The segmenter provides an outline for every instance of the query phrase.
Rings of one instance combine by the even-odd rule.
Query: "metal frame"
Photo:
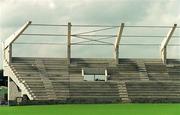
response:
[[[180,27],[177,27],[177,23],[176,25],[175,23],[173,27],[169,26],[125,26],[124,22],[123,24],[122,22],[120,26],[112,25],[114,26],[106,25],[73,25],[73,27],[85,27],[83,28],[90,27],[94,28],[97,27],[101,27],[101,29],[96,29],[75,34],[70,34],[72,33],[71,30],[72,25],[70,21],[67,25],[43,24],[31,24],[31,21],[28,21],[17,31],[8,38],[5,41],[3,47],[3,52],[4,58],[6,62],[11,63],[12,51],[12,45],[17,38],[21,35],[32,36],[67,36],[67,44],[53,43],[47,43],[47,45],[67,45],[67,61],[70,66],[71,62],[71,45],[112,45],[114,46],[113,51],[115,63],[117,65],[119,62],[119,49],[120,41],[122,38],[123,37],[131,37],[129,38],[136,37],[155,37],[160,38],[165,36],[157,36],[151,35],[153,36],[126,35],[122,35],[124,27],[131,28],[171,28],[167,35],[164,39],[161,44],[160,50],[161,58],[164,64],[165,62],[166,64],[167,52],[167,47],[169,40],[173,37],[177,38],[179,37],[180,39],[180,36],[172,36],[176,28],[180,28]],[[28,28],[29,25],[34,26],[44,26],[67,27],[67,35],[55,34],[35,34],[31,33],[31,34],[26,33],[22,33]],[[98,35],[94,34],[90,35],[87,33],[90,33],[107,30],[110,29],[118,28],[119,26],[119,30],[117,35]],[[80,38],[85,40],[80,42],[75,43],[71,43],[71,41],[72,37]],[[111,38],[113,38],[116,37],[115,42],[113,43],[103,41],[103,40]],[[154,46],[155,45],[160,45],[158,44],[120,44],[123,45],[139,45],[137,46],[144,45],[150,45]],[[43,44],[37,43],[28,43],[31,44],[35,44],[46,45],[46,43],[41,43]],[[172,44],[168,46],[179,46],[179,44]],[[97,39],[92,39],[87,37],[97,37]],[[27,43],[18,43],[18,42],[14,44],[29,44]],[[86,43],[88,42],[98,42],[96,43]]]

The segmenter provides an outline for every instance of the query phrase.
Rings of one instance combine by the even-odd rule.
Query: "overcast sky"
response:
[[[115,25],[119,25],[123,22],[127,25],[166,25],[171,26],[175,23],[180,24],[180,0],[0,0],[0,37],[1,41],[3,41],[14,32],[27,21],[30,20],[34,23],[66,24],[70,22],[73,24],[98,24]],[[120,51],[121,57],[143,57],[141,56],[148,57],[159,56],[159,52],[158,48],[153,48],[157,50],[148,50],[151,48],[140,48],[122,47]],[[96,47],[90,46],[92,47],[87,47],[87,50],[81,47],[74,49],[74,56],[77,57],[79,55],[88,57],[89,56],[109,57],[107,55],[112,54],[112,48],[107,48],[103,46],[99,47],[98,52]],[[54,57],[51,55],[56,55],[57,58],[60,55],[65,56],[63,47],[59,47],[54,48],[45,46],[37,47],[42,51],[36,52],[35,56],[41,56],[48,55]],[[13,52],[15,56],[21,55],[28,56],[34,55],[34,50],[36,50],[37,46],[29,47],[28,51],[23,52],[22,49],[26,48],[26,46],[18,46],[16,51]],[[175,47],[170,49],[168,56],[174,58],[180,58],[179,47]],[[153,32],[157,35],[159,33],[165,35],[169,30],[162,30],[162,32],[154,30],[154,31],[149,31],[149,34],[153,34]],[[144,40],[145,41],[137,40],[131,40],[134,41],[145,42],[149,43],[159,43],[163,38],[154,42],[154,38],[150,41]],[[138,33],[146,33],[144,29],[140,30],[132,30],[133,32]],[[177,29],[175,33],[176,35],[180,35],[180,29]],[[31,37],[31,39],[24,39],[24,41],[33,41]],[[174,43],[179,43],[180,39],[176,39]],[[117,33],[115,29],[113,34]],[[83,54],[78,54],[79,51]],[[124,43],[128,41],[125,39]],[[52,40],[49,41],[52,42]],[[105,50],[102,49],[105,48]]]

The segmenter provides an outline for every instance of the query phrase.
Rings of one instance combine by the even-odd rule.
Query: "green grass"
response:
[[[7,87],[1,86],[0,87],[0,97],[4,97],[4,94],[7,94],[8,90]]]
[[[12,107],[4,106],[0,107],[0,115],[180,115],[180,104],[69,104],[65,105],[52,105],[32,106],[10,106]]]

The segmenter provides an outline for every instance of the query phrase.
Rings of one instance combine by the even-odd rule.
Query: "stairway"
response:
[[[46,71],[46,69],[42,60],[37,59],[36,61],[35,59],[35,63],[38,70],[40,74],[39,75],[41,79],[43,82],[45,89],[46,92],[48,96],[48,100],[56,100],[57,98],[53,88],[52,82],[49,80],[48,75]]]
[[[138,60],[137,63],[139,71],[140,76],[139,74],[140,78],[140,80],[146,81],[149,80],[148,74],[146,68],[146,67],[143,60]]]
[[[128,91],[127,93],[126,83],[124,82],[119,82],[118,85],[119,91],[119,95],[122,102],[123,103],[128,103],[132,101],[128,98]]]

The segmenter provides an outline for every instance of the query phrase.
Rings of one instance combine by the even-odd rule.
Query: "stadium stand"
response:
[[[23,32],[31,23],[30,21],[25,25],[15,34],[16,36],[8,39],[5,43],[4,48],[4,54],[6,58],[4,60],[4,65],[5,74],[9,77],[8,81],[10,93],[8,99],[10,102],[15,103],[18,101],[22,101],[22,103],[29,103],[34,102],[38,103],[45,102],[52,103],[50,102],[59,103],[122,103],[145,102],[180,102],[180,60],[176,59],[167,59],[166,54],[166,46],[168,42],[166,40],[171,38],[174,30],[176,26],[176,24],[171,28],[170,34],[161,45],[162,47],[161,52],[162,56],[161,59],[141,58],[136,59],[134,58],[119,58],[118,52],[119,54],[118,46],[115,46],[115,58],[71,58],[70,53],[71,55],[69,43],[67,46],[67,58],[54,58],[46,57],[42,58],[36,57],[11,57],[11,45]],[[120,31],[118,35],[116,40],[115,45],[119,44],[120,37],[122,33],[122,28],[124,25],[123,23],[120,27]],[[67,38],[71,37],[68,33]],[[68,28],[68,32],[70,33],[70,28]]]

